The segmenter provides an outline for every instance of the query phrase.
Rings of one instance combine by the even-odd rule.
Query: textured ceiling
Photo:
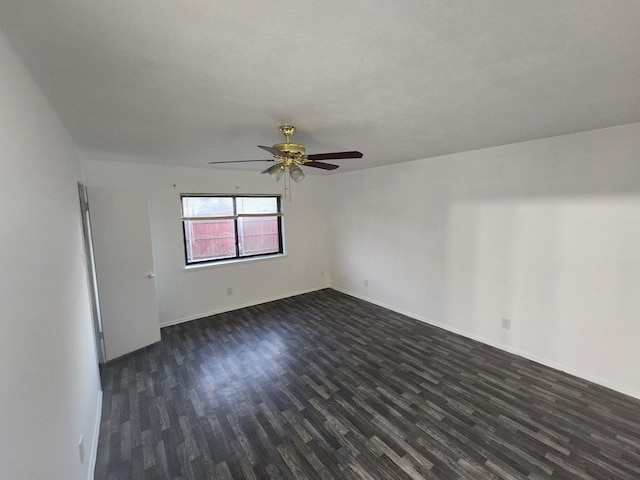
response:
[[[217,2],[210,0],[27,0],[0,0],[0,27],[39,83],[80,148],[94,157],[179,165],[206,166],[208,161],[268,158],[256,146],[282,142],[277,126],[288,121],[298,127],[293,140],[307,145],[307,153],[359,149],[365,158],[337,161],[344,171],[640,121],[640,2],[636,0],[442,0],[438,1],[332,0],[253,0]],[[240,164],[239,168],[262,170],[261,164]]]

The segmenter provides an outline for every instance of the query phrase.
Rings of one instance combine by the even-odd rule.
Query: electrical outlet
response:
[[[365,279],[364,282],[364,286],[367,287],[368,287],[369,283],[367,279]]]
[[[85,452],[83,436],[81,436],[78,444],[80,460],[81,464],[84,462]]]
[[[511,319],[503,317],[501,321],[501,326],[504,330],[505,329],[509,330],[511,326]]]
[[[228,287],[227,290],[227,295],[230,296],[233,294],[233,289],[232,287]]]

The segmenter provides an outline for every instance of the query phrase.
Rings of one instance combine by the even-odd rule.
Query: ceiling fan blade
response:
[[[216,164],[241,163],[252,162],[271,162],[274,160],[268,159],[263,159],[259,160],[246,160],[226,161],[215,161],[209,162],[207,163],[211,165]]]
[[[363,158],[363,153],[356,151],[348,151],[344,152],[340,152],[326,153],[307,155],[307,158],[312,161],[317,160],[342,159],[351,158]]]
[[[337,165],[326,163],[314,161],[310,161],[303,164],[305,166],[313,167],[322,169],[327,170],[333,170],[339,168],[339,165]]]
[[[261,146],[259,145],[258,147],[263,149],[274,155],[279,156],[283,155],[283,152],[274,148],[266,146]]]

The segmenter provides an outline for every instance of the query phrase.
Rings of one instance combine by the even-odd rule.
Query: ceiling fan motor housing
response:
[[[305,146],[301,144],[293,143],[280,143],[273,145],[273,148],[278,150],[286,154],[295,156],[300,155],[305,155],[306,153]]]

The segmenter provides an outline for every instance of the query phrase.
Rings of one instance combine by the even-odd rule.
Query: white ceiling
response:
[[[288,121],[298,128],[293,140],[307,145],[307,153],[358,149],[365,158],[336,161],[344,171],[640,121],[640,0],[403,0],[253,0],[231,1],[195,0],[0,0],[0,26],[36,79],[81,149],[95,157],[205,167],[208,161],[269,158],[255,146],[282,142],[277,126]],[[261,171],[263,165],[250,163],[239,166]]]

